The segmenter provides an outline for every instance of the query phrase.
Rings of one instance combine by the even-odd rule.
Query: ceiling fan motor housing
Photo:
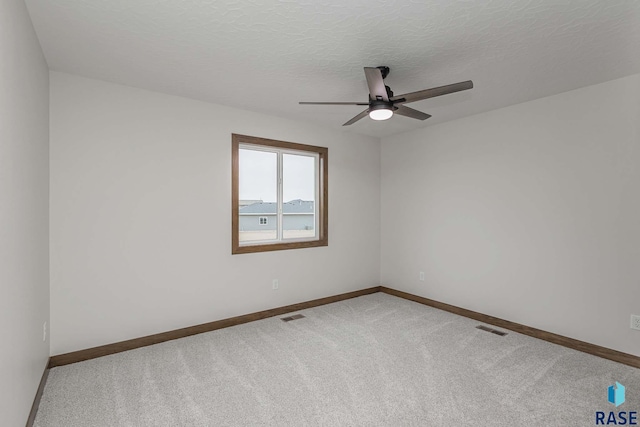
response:
[[[375,100],[370,103],[370,105],[369,112],[382,109],[390,110],[394,110],[394,107],[392,102],[388,102],[379,100]]]

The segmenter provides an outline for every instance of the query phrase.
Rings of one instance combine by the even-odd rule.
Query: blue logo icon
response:
[[[623,385],[616,381],[615,385],[609,386],[608,389],[608,401],[613,404],[617,407],[625,402],[625,388]]]

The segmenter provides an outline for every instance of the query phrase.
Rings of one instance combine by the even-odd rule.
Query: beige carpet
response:
[[[135,426],[559,426],[595,426],[595,411],[640,411],[640,370],[511,332],[503,337],[476,329],[478,322],[382,293],[378,293],[302,311],[306,318],[287,322],[272,318],[88,361],[51,369],[35,424],[40,427]],[[626,386],[627,401],[617,409],[607,401],[607,388],[616,381]]]

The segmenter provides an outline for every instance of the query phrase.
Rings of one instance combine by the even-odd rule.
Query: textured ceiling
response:
[[[640,0],[417,0],[401,1],[379,0],[125,0],[26,0],[50,69],[279,116],[315,122],[335,129],[377,136],[385,136],[633,74],[640,73]],[[368,91],[362,67],[388,65],[392,71],[385,81],[396,94],[472,79],[475,89],[408,105],[434,115],[424,122],[398,116],[382,123],[364,119],[345,129],[341,125],[364,108],[356,106],[301,106],[297,101],[366,101]]]

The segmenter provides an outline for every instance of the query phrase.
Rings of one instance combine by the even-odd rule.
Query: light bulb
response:
[[[390,109],[386,109],[382,108],[384,109],[378,109],[372,110],[368,113],[371,119],[380,121],[382,120],[386,120],[392,117],[393,113],[394,112]]]

